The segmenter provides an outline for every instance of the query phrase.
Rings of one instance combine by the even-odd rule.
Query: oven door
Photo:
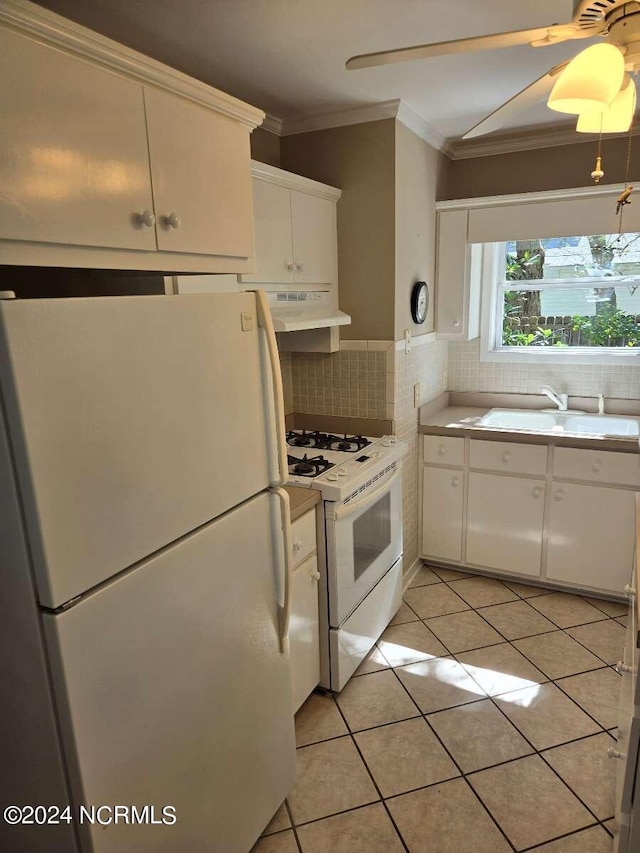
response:
[[[338,628],[398,559],[402,553],[402,498],[401,471],[398,467],[386,480],[379,481],[361,496],[346,504],[326,502],[326,523],[330,626]]]

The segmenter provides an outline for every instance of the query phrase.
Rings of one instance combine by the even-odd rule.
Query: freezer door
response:
[[[57,607],[268,487],[270,480],[267,461],[268,423],[254,293],[0,301],[0,377],[41,604],[51,608]]]
[[[54,693],[59,711],[74,801],[88,806],[154,806],[157,821],[164,806],[175,806],[175,825],[79,825],[84,850],[103,853],[197,853],[208,850],[229,853],[247,853],[293,785],[295,756],[289,657],[279,652],[277,608],[282,586],[280,512],[274,497],[265,492],[99,590],[61,614],[43,616],[54,676]]]

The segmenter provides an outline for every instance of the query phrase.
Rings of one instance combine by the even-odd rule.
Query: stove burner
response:
[[[347,452],[358,452],[372,443],[364,436],[350,436],[346,434],[342,437],[333,434],[329,434],[316,431],[307,432],[303,429],[302,432],[290,431],[287,434],[287,443],[291,446],[316,448],[323,450],[329,450]]]
[[[309,458],[305,453],[302,459],[288,455],[287,459],[290,470],[290,473],[304,477],[316,477],[335,466],[321,455]]]

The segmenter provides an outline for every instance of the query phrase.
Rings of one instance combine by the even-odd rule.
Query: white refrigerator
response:
[[[293,784],[295,755],[287,638],[290,570],[290,536],[287,498],[279,486],[287,477],[283,408],[275,339],[262,293],[0,301],[0,385],[3,423],[0,432],[0,737],[2,809],[15,804],[30,823],[10,825],[0,817],[0,849],[15,853],[247,853]],[[53,807],[32,815],[23,806]]]

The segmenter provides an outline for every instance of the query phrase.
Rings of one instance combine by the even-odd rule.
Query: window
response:
[[[485,298],[484,353],[487,360],[572,362],[577,363],[608,363],[613,359],[634,360],[640,356],[640,232],[619,234],[601,234],[521,240],[492,244],[491,286],[489,296]]]

